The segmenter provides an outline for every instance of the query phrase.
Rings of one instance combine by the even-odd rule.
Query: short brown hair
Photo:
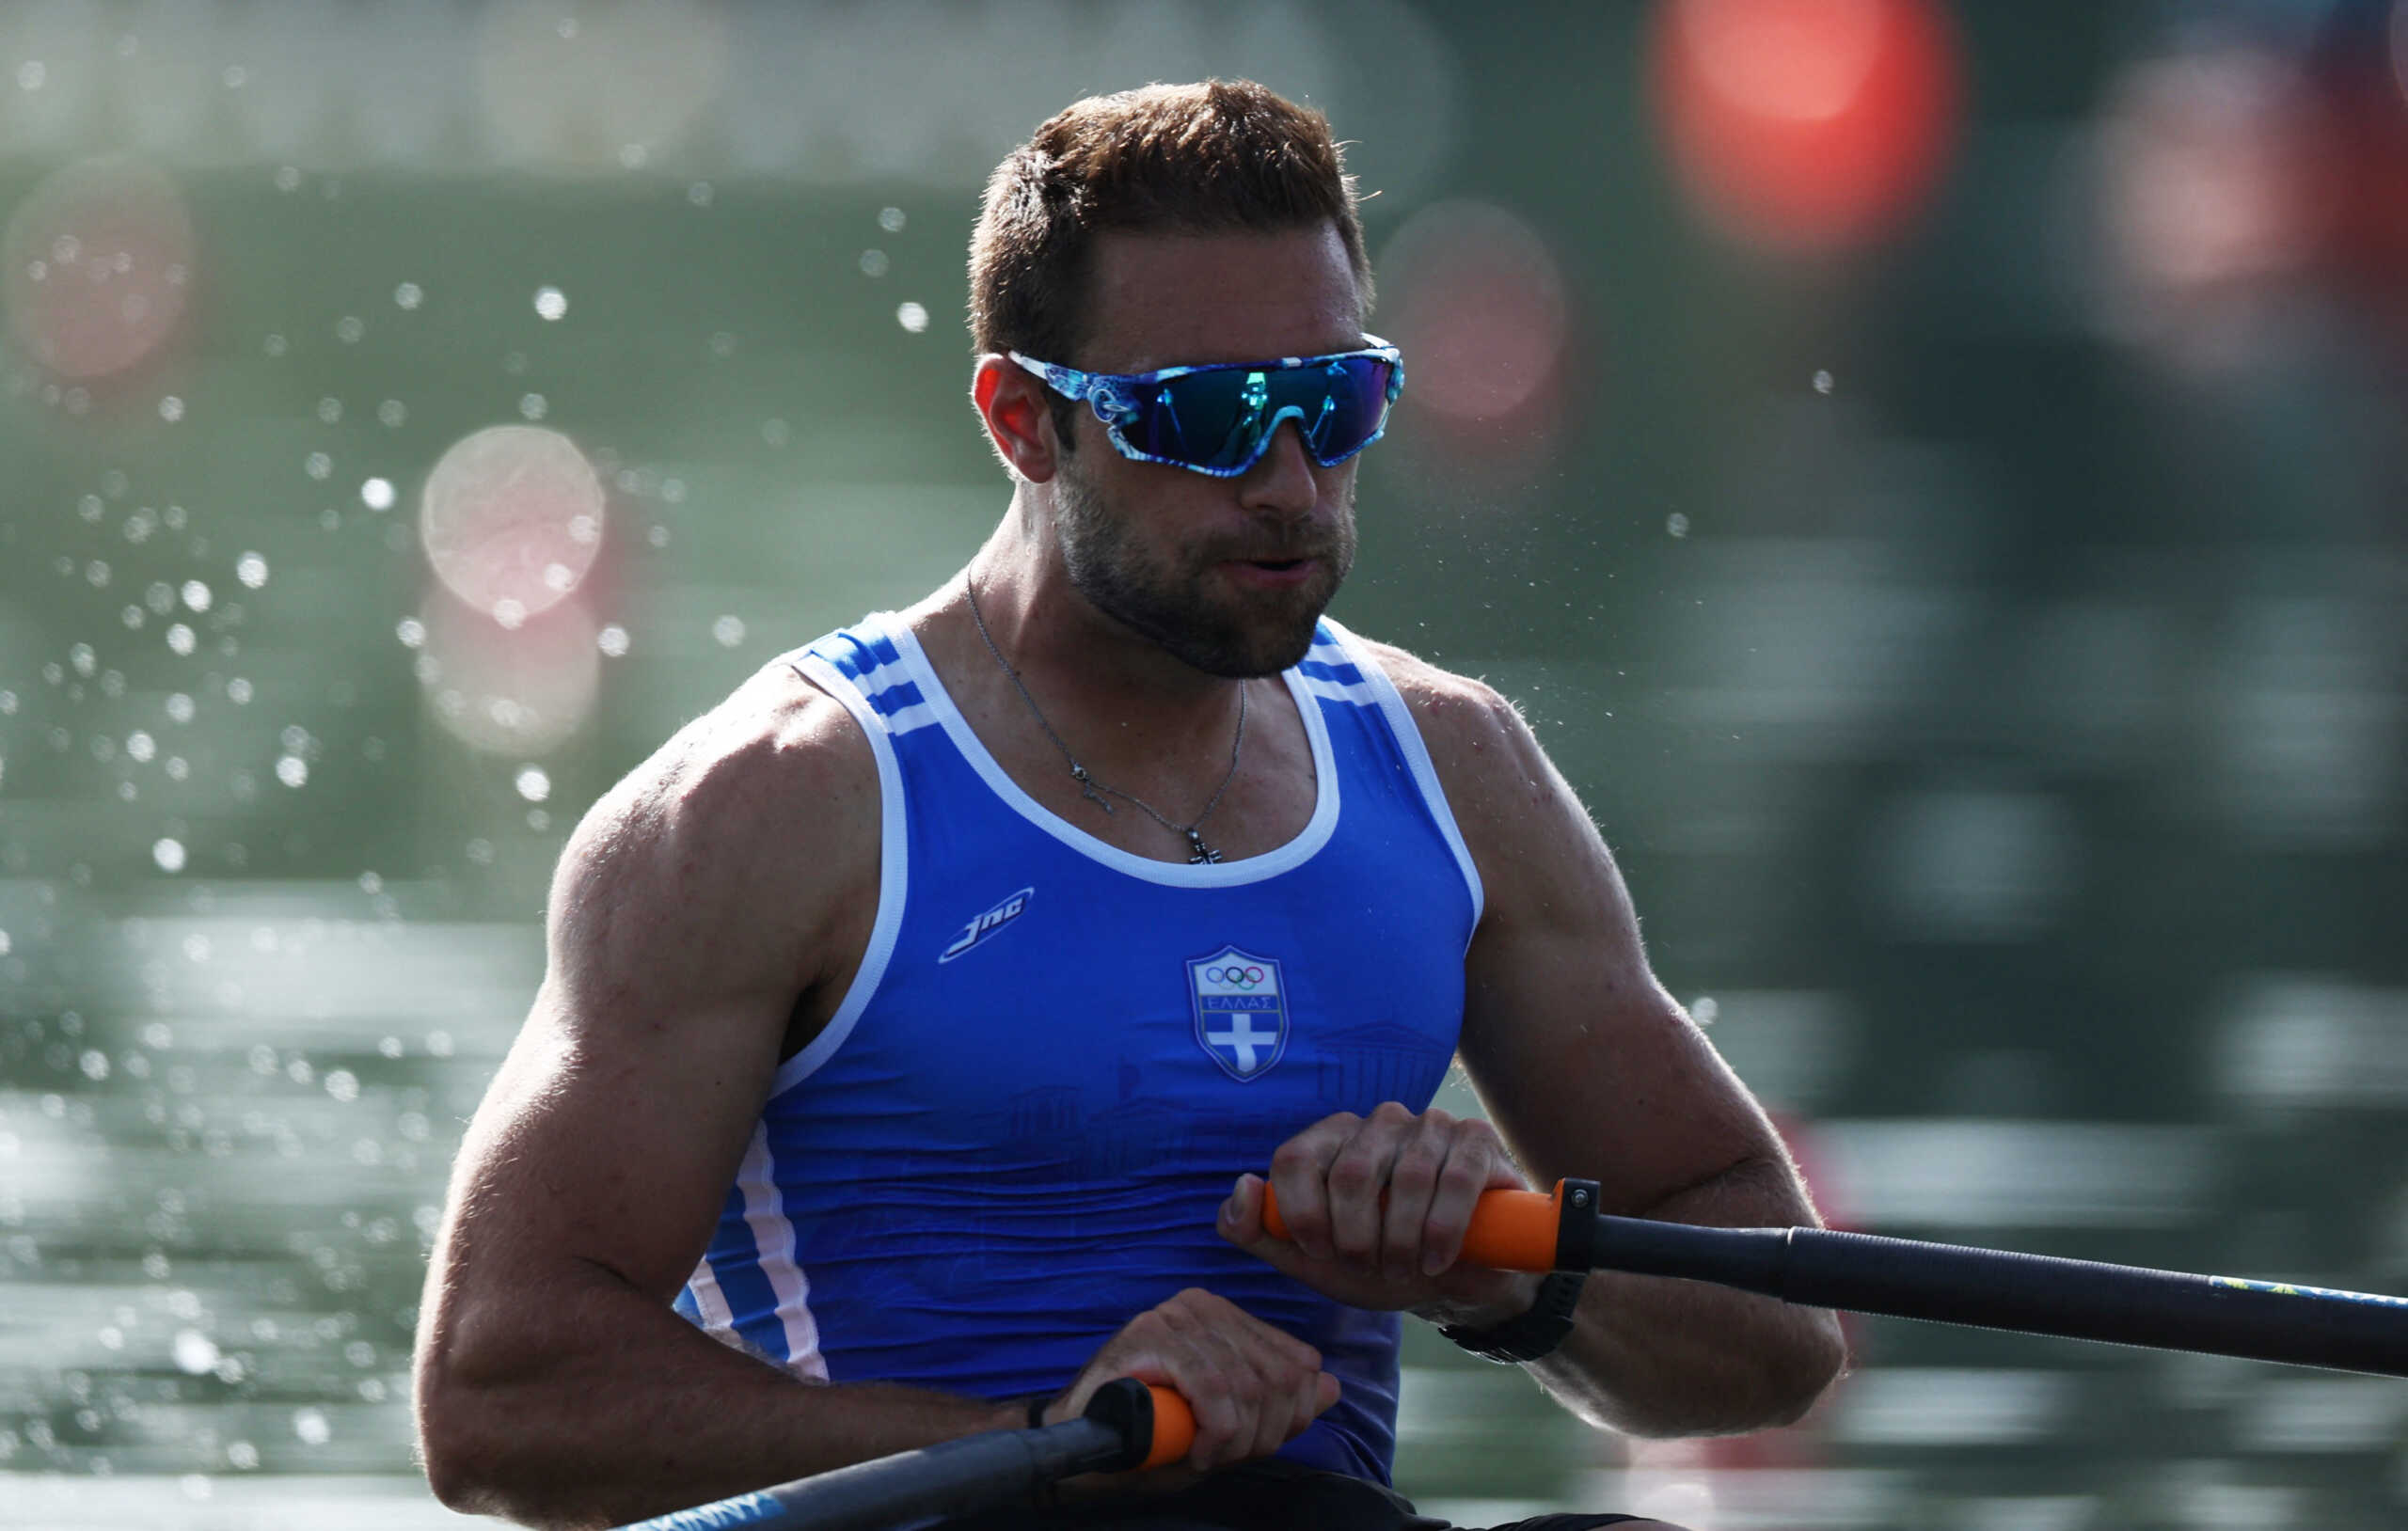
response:
[[[1101,230],[1276,231],[1328,223],[1339,231],[1367,309],[1372,290],[1354,184],[1324,117],[1252,82],[1215,80],[1187,85],[1157,85],[1077,102],[1044,123],[992,172],[970,251],[970,317],[974,348],[980,354],[1016,351],[1066,365],[1078,365],[1095,237]]]

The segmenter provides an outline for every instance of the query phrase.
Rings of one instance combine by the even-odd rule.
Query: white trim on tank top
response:
[[[880,804],[880,871],[877,909],[870,937],[855,976],[837,1010],[812,1042],[778,1066],[771,1084],[771,1098],[788,1090],[823,1065],[840,1048],[877,992],[898,939],[906,903],[909,866],[908,818],[893,737],[858,686],[826,660],[805,650],[787,660],[804,678],[845,706],[865,736],[877,762]]]
[[[1340,793],[1334,757],[1320,702],[1307,694],[1295,669],[1281,672],[1308,734],[1316,780],[1316,809],[1305,828],[1288,843],[1262,855],[1212,864],[1156,861],[1118,848],[1059,817],[1041,805],[1005,772],[967,723],[910,629],[882,611],[865,619],[864,628],[886,637],[895,647],[927,705],[934,711],[955,747],[1002,801],[1032,824],[1073,850],[1105,867],[1146,881],[1172,887],[1229,888],[1265,880],[1301,866],[1327,844],[1339,819]]]
[[[1465,882],[1472,905],[1471,927],[1476,931],[1484,909],[1484,888],[1417,722],[1390,677],[1355,635],[1333,619],[1323,619],[1347,659],[1363,676],[1408,763],[1426,807],[1453,855]]]

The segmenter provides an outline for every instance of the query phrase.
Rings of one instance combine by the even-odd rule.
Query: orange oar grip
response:
[[[1164,1466],[1183,1459],[1193,1446],[1196,1428],[1193,1413],[1183,1397],[1170,1388],[1148,1383],[1152,1405],[1151,1441],[1142,1465],[1145,1469]]]
[[[1554,1270],[1561,1209],[1562,1188],[1560,1182],[1553,1193],[1498,1189],[1483,1192],[1477,1201],[1465,1241],[1463,1258],[1472,1263],[1497,1270],[1543,1272]],[[1266,1232],[1285,1239],[1289,1232],[1267,1180],[1264,1189],[1263,1220]]]

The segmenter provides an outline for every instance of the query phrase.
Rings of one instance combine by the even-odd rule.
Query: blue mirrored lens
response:
[[[1139,400],[1134,418],[1121,423],[1120,434],[1132,448],[1155,457],[1212,470],[1231,471],[1251,465],[1276,426],[1294,418],[1311,454],[1323,466],[1332,466],[1356,451],[1380,432],[1387,410],[1390,364],[1378,357],[1336,358],[1322,366],[1278,370],[1228,369],[1189,373],[1150,385]]]

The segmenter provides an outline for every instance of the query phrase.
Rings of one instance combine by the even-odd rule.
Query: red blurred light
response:
[[[560,433],[536,426],[506,425],[483,429],[450,447],[430,473],[421,498],[420,530],[430,564],[443,585],[467,605],[509,627],[558,605],[581,584],[598,557],[605,517],[605,494],[596,472],[574,442]]]
[[[1447,201],[1419,211],[1390,241],[1379,262],[1385,286],[1394,296],[1390,316],[1378,326],[1402,349],[1408,381],[1403,398],[1417,420],[1416,435],[1434,433],[1457,448],[1528,444],[1549,434],[1560,411],[1563,355],[1569,331],[1569,303],[1559,265],[1543,238],[1524,221],[1500,207],[1471,201]]]
[[[1745,242],[1788,252],[1813,253],[1856,247],[1890,232],[1921,204],[1938,179],[1953,141],[1960,87],[1956,47],[1945,18],[1933,0],[1669,0],[1657,12],[1653,58],[1658,118],[1684,188],[1708,216]]]
[[[5,301],[9,333],[24,351],[51,374],[87,383],[126,371],[156,355],[179,327],[194,280],[195,240],[192,223],[175,183],[162,170],[136,161],[111,157],[71,166],[43,180],[14,211],[0,240],[0,301]]]

